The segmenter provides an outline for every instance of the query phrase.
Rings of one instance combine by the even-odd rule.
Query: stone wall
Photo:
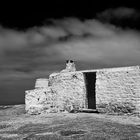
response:
[[[125,109],[127,108],[130,109],[130,112],[140,112],[140,71],[139,66],[135,66],[137,67],[129,67],[113,69],[109,69],[101,70],[97,71],[96,84],[96,100],[97,108],[100,109],[102,108],[107,109],[106,107],[107,107],[113,110],[113,109],[117,109],[117,107]]]
[[[48,80],[38,80],[36,83],[35,89],[26,91],[25,100],[26,107],[26,111],[30,114],[37,114],[45,111],[50,112],[71,111],[69,110],[76,109],[87,108],[87,104],[85,83],[83,73],[86,72],[96,72],[96,107],[99,112],[102,111],[104,112],[113,111],[115,112],[115,109],[123,109],[125,114],[129,110],[134,113],[140,112],[140,71],[139,66],[135,66],[133,67],[112,68],[107,69],[79,71],[73,72],[66,72],[54,73],[50,75]]]
[[[27,113],[32,114],[39,114],[46,110],[49,112],[53,111],[51,110],[53,106],[53,102],[54,96],[51,91],[51,88],[39,88],[41,89],[37,89],[25,91],[26,95],[25,93],[25,111],[26,109]]]
[[[56,104],[60,111],[69,111],[73,109],[76,109],[85,108],[86,94],[85,84],[84,82],[83,73],[77,72],[71,72],[67,73],[60,73],[56,75],[51,75],[49,79],[49,85],[51,86],[53,93],[55,93],[57,95],[57,99]]]
[[[83,74],[78,72],[69,72],[65,73],[61,72],[63,73],[55,73],[51,74],[47,82],[43,79],[36,80],[35,89],[25,91],[25,97],[26,111],[30,114],[38,114],[44,112],[58,112],[71,111],[72,109],[76,109],[85,108],[85,99],[86,94],[85,85],[84,81]]]

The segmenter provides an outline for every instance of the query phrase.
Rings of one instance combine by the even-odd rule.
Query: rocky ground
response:
[[[48,114],[32,115],[32,116],[25,113],[24,106],[25,105],[17,105],[13,106],[1,106],[0,109],[0,140],[71,140],[75,139],[82,140],[140,140],[140,118],[136,116],[120,115],[122,116],[112,115],[92,113],[57,113],[59,114],[53,113]]]

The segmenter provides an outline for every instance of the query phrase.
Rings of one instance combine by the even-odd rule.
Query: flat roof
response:
[[[68,74],[77,73],[91,72],[109,72],[122,71],[135,70],[136,70],[140,69],[140,66],[138,65],[134,66],[130,66],[120,67],[106,68],[98,69],[84,70],[80,70],[72,72],[63,72],[61,73],[61,71],[59,72],[50,74],[50,76],[57,75],[57,74],[65,74],[63,75],[70,73]]]
[[[140,69],[140,66],[138,65],[136,66],[130,66],[120,67],[106,68],[98,69],[84,70],[76,71],[79,72],[90,72],[103,71],[121,71],[119,70],[123,71],[121,70],[125,71],[129,70]]]

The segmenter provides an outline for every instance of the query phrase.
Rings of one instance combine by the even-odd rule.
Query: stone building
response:
[[[32,114],[38,114],[44,112],[62,112],[66,111],[87,109],[95,109],[99,112],[106,112],[111,111],[113,112],[118,111],[122,111],[125,113],[140,113],[140,67],[138,66],[125,67],[113,68],[100,69],[90,70],[76,71],[74,61],[67,61],[66,65],[66,69],[63,70],[59,73],[54,73],[50,75],[48,79],[37,79],[35,85],[35,89],[25,91],[25,105],[27,113]]]

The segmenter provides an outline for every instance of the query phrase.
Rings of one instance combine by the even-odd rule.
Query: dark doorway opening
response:
[[[84,72],[84,76],[86,89],[87,96],[86,94],[87,98],[87,105],[88,109],[96,109],[96,99],[95,90],[96,76],[96,72]]]

